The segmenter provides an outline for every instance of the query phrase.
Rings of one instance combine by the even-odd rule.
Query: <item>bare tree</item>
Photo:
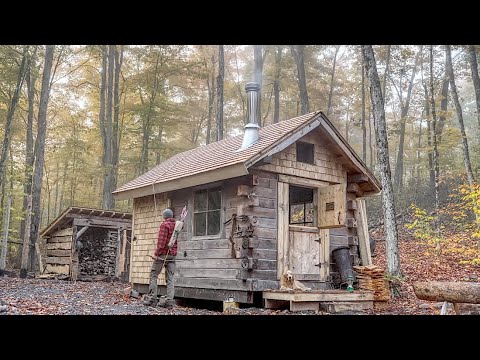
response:
[[[331,111],[331,106],[333,94],[335,77],[335,73],[337,57],[340,48],[340,44],[335,47],[335,50],[333,62],[330,85],[328,101],[327,110],[327,116],[329,116]]]
[[[406,127],[406,122],[408,114],[412,91],[416,72],[422,52],[423,46],[419,46],[419,49],[416,56],[414,67],[411,74],[410,80],[408,84],[408,88],[406,98],[404,102],[403,97],[402,84],[400,83],[398,87],[395,86],[399,98],[401,110],[400,129],[400,134],[398,150],[395,170],[394,183],[394,189],[397,191],[401,190],[403,186],[403,177],[404,167],[403,167],[405,135]],[[391,82],[395,85],[395,83]]]
[[[275,66],[273,90],[274,94],[274,106],[273,123],[277,123],[279,121],[280,113],[280,80],[281,64],[283,47],[277,44],[275,54]]]
[[[446,66],[451,88],[452,96],[455,104],[457,116],[462,136],[462,143],[464,162],[465,169],[467,176],[468,181],[471,186],[474,181],[469,152],[468,141],[465,129],[462,110],[457,91],[454,74],[451,55],[451,50],[450,45],[445,45],[446,57]]]
[[[35,102],[36,64],[36,56],[37,46],[36,45],[33,53],[29,58],[26,76],[27,93],[28,103],[28,108],[26,130],[26,137],[25,141],[26,147],[24,177],[25,175],[24,186],[24,195],[23,200],[22,213],[26,212],[28,203],[27,202],[28,195],[31,194],[32,182],[32,174],[34,159],[33,146],[34,148],[33,137],[34,107]],[[23,239],[25,234],[25,220],[23,219],[20,225],[20,238]]]
[[[5,176],[6,172],[5,166],[8,155],[8,151],[10,147],[11,135],[11,131],[12,123],[17,105],[20,97],[20,94],[26,74],[26,65],[27,59],[28,45],[23,48],[22,60],[18,71],[16,86],[8,110],[4,133],[4,139],[1,152],[0,159],[0,187],[5,180]]]
[[[301,106],[301,114],[306,114],[310,112],[308,95],[306,83],[306,79],[304,61],[304,53],[305,45],[291,45],[291,52],[294,59],[297,67],[297,71],[299,91]]]
[[[30,237],[30,249],[28,250],[30,267],[33,267],[35,256],[35,246],[38,236],[40,223],[41,195],[44,166],[44,158],[46,134],[46,120],[48,107],[50,88],[50,79],[53,61],[53,57],[55,45],[47,45],[45,51],[44,64],[42,78],[42,84],[40,96],[38,116],[37,135],[35,145],[35,164],[32,185],[32,213]],[[26,271],[22,268],[21,277],[26,278]]]
[[[470,60],[471,71],[472,75],[472,79],[474,86],[476,98],[476,104],[477,116],[479,131],[480,129],[480,79],[478,71],[478,65],[476,53],[476,49],[475,45],[469,45],[468,48]]]
[[[382,186],[382,199],[384,214],[384,223],[386,238],[387,270],[390,275],[400,275],[400,260],[398,250],[398,237],[395,218],[394,194],[392,185],[389,158],[387,130],[386,126],[384,104],[379,77],[377,71],[374,53],[371,45],[362,45],[362,50],[370,86],[371,101],[373,109],[375,134],[379,169]]]
[[[365,68],[363,60],[361,65],[362,79],[361,86],[362,108],[362,117],[361,121],[362,131],[362,158],[365,164],[366,164],[367,159],[366,142],[366,130],[365,105],[366,107],[365,100]]]
[[[224,45],[219,45],[218,49],[219,57],[219,66],[217,80],[217,112],[216,116],[217,130],[217,135],[216,140],[218,141],[223,139],[224,126],[223,121],[223,98],[224,76]]]
[[[440,233],[440,225],[438,216],[439,212],[439,158],[438,154],[437,133],[436,126],[437,128],[437,122],[435,106],[434,86],[433,69],[433,45],[430,45],[430,102],[432,117],[432,124],[431,128],[432,134],[433,155],[432,160],[434,172],[434,183],[435,205],[435,226],[437,237],[439,237]]]

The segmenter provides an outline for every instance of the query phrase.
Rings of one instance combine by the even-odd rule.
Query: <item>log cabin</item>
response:
[[[38,250],[39,265],[41,274],[61,274],[67,276],[74,281],[78,279],[95,279],[116,278],[124,281],[128,281],[130,254],[130,246],[132,214],[123,212],[71,206],[64,211],[44,229],[40,233],[40,246]]]
[[[179,235],[175,277],[175,297],[226,301],[233,298],[238,303],[255,303],[269,292],[279,290],[281,277],[289,270],[295,279],[318,293],[332,288],[337,270],[333,261],[332,252],[339,248],[348,248],[352,265],[371,265],[364,198],[381,192],[381,185],[369,169],[320,110],[260,128],[257,119],[259,84],[249,83],[245,87],[247,95],[247,123],[244,134],[205,145],[176,155],[115,190],[113,194],[117,200],[133,199],[132,243],[130,281],[135,289],[141,293],[147,292],[151,265],[163,209],[170,207],[177,219],[186,204],[188,212],[184,228]],[[159,278],[159,285],[166,284]]]

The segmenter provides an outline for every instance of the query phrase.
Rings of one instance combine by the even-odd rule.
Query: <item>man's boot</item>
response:
[[[158,301],[156,297],[156,296],[149,295],[145,295],[143,300],[143,304],[146,306],[156,306]]]

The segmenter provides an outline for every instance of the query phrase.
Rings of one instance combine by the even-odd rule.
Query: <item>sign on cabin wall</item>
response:
[[[318,227],[322,229],[341,227],[345,227],[346,211],[346,183],[333,185],[318,187]]]

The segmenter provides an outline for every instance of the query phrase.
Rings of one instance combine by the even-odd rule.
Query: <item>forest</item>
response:
[[[132,211],[131,200],[115,201],[111,192],[177,153],[243,133],[246,116],[245,82],[256,81],[261,85],[260,127],[318,110],[323,112],[382,183],[385,199],[384,179],[391,184],[390,209],[380,195],[367,200],[369,227],[382,234],[386,210],[400,232],[423,241],[433,254],[449,251],[458,257],[460,266],[480,267],[480,187],[477,182],[480,172],[480,81],[477,58],[479,47],[475,45],[372,45],[372,53],[358,45],[0,45],[0,55],[0,216],[2,239],[8,232],[8,266],[19,269],[25,229],[29,227],[32,246],[40,231],[69,206]],[[404,264],[387,258],[389,274],[399,275]],[[396,246],[397,229],[385,232],[387,246]],[[25,222],[30,194],[32,216],[28,227]],[[384,132],[375,117],[384,111]],[[373,64],[379,90],[374,97]],[[373,100],[382,98],[376,108]]]

